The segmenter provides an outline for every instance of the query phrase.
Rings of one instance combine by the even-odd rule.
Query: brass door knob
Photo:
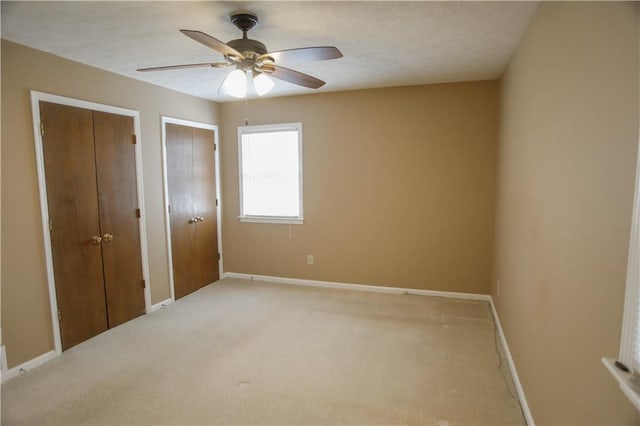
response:
[[[198,222],[200,222],[204,220],[204,217],[201,216],[196,218]]]
[[[198,222],[197,218],[193,218],[189,219],[189,224],[197,223]]]
[[[102,242],[102,238],[98,235],[93,235],[91,238],[92,242],[95,244],[100,244]]]
[[[113,240],[114,236],[108,233],[105,233],[102,238],[104,240],[102,241],[108,242],[112,240]]]

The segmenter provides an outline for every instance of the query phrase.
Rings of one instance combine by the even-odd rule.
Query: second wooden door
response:
[[[217,229],[215,163],[215,136],[213,130],[168,123],[166,127],[167,159],[167,176],[169,196],[172,261],[174,277],[174,297],[179,298],[219,279]]]

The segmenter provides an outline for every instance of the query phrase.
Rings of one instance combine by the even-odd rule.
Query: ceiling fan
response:
[[[326,60],[339,58],[343,56],[337,48],[332,46],[308,47],[269,52],[262,42],[247,38],[247,32],[258,24],[258,17],[251,12],[243,11],[231,14],[231,22],[243,32],[243,37],[225,43],[207,34],[200,31],[181,29],[180,32],[198,42],[224,55],[225,62],[200,63],[164,66],[137,69],[141,72],[170,70],[175,69],[203,67],[221,68],[235,66],[235,70],[228,75],[220,87],[220,91],[235,97],[242,98],[246,97],[247,76],[251,76],[254,87],[259,96],[263,95],[273,88],[274,83],[268,76],[308,88],[317,89],[324,85],[324,81],[307,74],[277,65],[276,63],[291,61],[296,62]]]

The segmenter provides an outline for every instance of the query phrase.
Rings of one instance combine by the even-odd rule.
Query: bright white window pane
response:
[[[241,216],[256,216],[286,218],[301,218],[300,187],[300,157],[299,130],[290,128],[280,130],[275,127],[273,131],[264,130],[256,133],[246,130],[241,130],[240,151],[241,156],[242,184],[241,190],[242,204]]]

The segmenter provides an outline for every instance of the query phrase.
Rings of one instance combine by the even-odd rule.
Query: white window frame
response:
[[[242,126],[238,127],[238,152],[239,174],[239,201],[240,213],[239,218],[241,222],[266,223],[297,224],[302,224],[304,221],[303,204],[303,142],[302,123],[285,123],[281,124],[275,124],[251,126]],[[298,134],[298,182],[299,204],[299,216],[270,216],[244,215],[243,176],[242,151],[242,136],[248,134],[279,132],[296,130]]]
[[[623,320],[619,358],[620,362],[631,371],[627,372],[624,371],[616,365],[616,360],[611,358],[602,358],[602,362],[618,382],[621,389],[638,410],[640,410],[640,275],[640,148],[636,164],[636,177],[630,242],[629,247]],[[638,353],[634,361],[634,351]]]

